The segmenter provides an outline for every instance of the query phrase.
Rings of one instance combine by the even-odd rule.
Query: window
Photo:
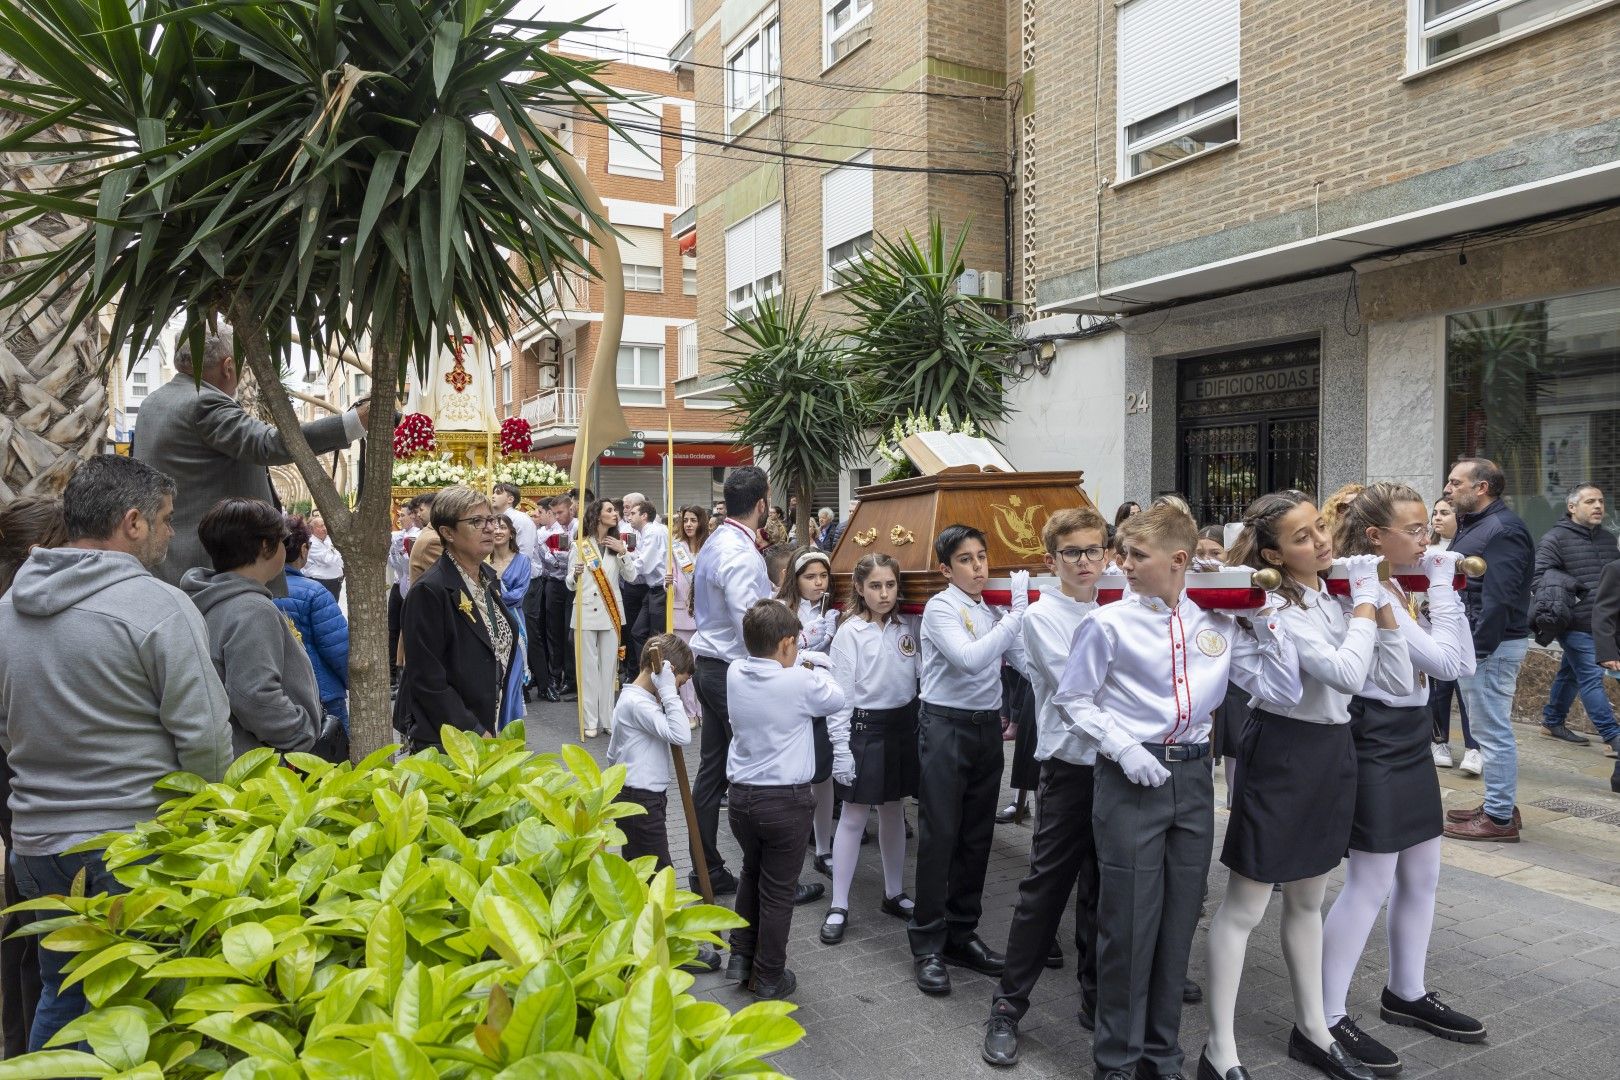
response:
[[[663,275],[664,235],[661,229],[620,225],[615,227],[621,235],[619,242],[625,288],[630,291],[659,292],[663,291]]]
[[[874,0],[823,0],[824,17],[823,22],[824,68],[828,68],[870,39],[872,31],[872,13]]]
[[[1524,520],[1538,539],[1564,515],[1567,491],[1578,483],[1592,481],[1612,497],[1620,487],[1620,290],[1609,290],[1461,313],[1447,317],[1445,356],[1445,466],[1464,456],[1485,456],[1497,462],[1506,472],[1505,500]],[[1612,510],[1607,527],[1616,525]]]
[[[617,381],[621,404],[629,406],[662,406],[664,402],[663,385],[663,348],[651,345],[623,345],[619,348],[617,363]]]
[[[502,365],[500,379],[500,400],[502,404],[510,403],[513,399],[512,365],[507,363]]]
[[[137,369],[131,375],[130,392],[129,396],[131,400],[139,400],[148,394],[149,390],[148,374],[145,370]]]
[[[1409,70],[1415,71],[1482,50],[1546,28],[1607,4],[1611,0],[1408,0],[1413,30]]]
[[[656,179],[662,179],[660,123],[657,107],[653,102],[650,112],[636,106],[609,106],[608,117],[624,131],[608,128],[608,171],[612,173]]]
[[[727,304],[730,311],[740,311],[751,308],[757,301],[774,295],[781,290],[782,282],[781,202],[776,202],[726,229],[725,241]]]
[[[692,256],[682,256],[682,287],[684,295],[693,296],[697,295],[697,273],[696,258]]]
[[[825,255],[825,289],[835,288],[838,282],[837,271],[871,250],[873,231],[873,192],[872,153],[868,151],[850,160],[849,164],[829,171],[823,175],[822,207],[823,219],[823,244]]]
[[[697,351],[697,323],[688,322],[681,325],[678,330],[678,362],[677,381],[695,378],[698,372]]]
[[[368,393],[371,387],[371,381],[370,377],[363,373],[355,373],[353,377],[353,394],[356,399],[363,397]]]
[[[1118,86],[1120,174],[1123,178],[1137,177],[1238,141],[1239,0],[1129,0],[1118,10]]]
[[[735,40],[726,57],[727,134],[735,134],[745,129],[779,105],[780,45],[780,25],[773,11],[760,23]]]

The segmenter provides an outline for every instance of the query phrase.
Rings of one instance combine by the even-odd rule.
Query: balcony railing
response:
[[[678,379],[688,379],[696,376],[698,371],[697,326],[695,322],[689,322],[680,326],[678,330]]]
[[[577,428],[582,409],[583,391],[577,388],[554,388],[528,398],[522,403],[520,415],[537,429],[557,428]]]

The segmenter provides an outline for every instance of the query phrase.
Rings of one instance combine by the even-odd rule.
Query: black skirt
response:
[[[1040,775],[1039,763],[1035,758],[1038,736],[1038,719],[1033,688],[1029,680],[1010,666],[1003,669],[1004,714],[1018,726],[1014,743],[1010,782],[1013,789],[1033,790],[1038,788]]]
[[[1250,694],[1230,681],[1223,702],[1215,713],[1213,729],[1213,748],[1215,757],[1238,759],[1240,752],[1242,737],[1250,721]]]
[[[913,796],[918,792],[920,771],[917,728],[918,702],[914,701],[907,705],[887,710],[853,710],[849,746],[855,767],[855,781],[848,788],[840,784],[836,792],[845,802],[860,805],[877,805]]]
[[[1236,758],[1230,815],[1220,861],[1234,872],[1259,883],[1280,883],[1317,877],[1332,871],[1343,858],[1350,838],[1356,798],[1357,762],[1350,726],[1321,724],[1285,717],[1256,708],[1244,731]]]
[[[1350,703],[1351,726],[1358,760],[1354,822],[1349,847],[1369,853],[1395,853],[1439,836],[1444,828],[1440,788],[1431,755],[1432,715],[1427,705],[1395,706],[1357,696]]]
[[[812,737],[814,756],[814,772],[811,780],[813,784],[823,783],[831,777],[833,761],[833,753],[827,726],[827,717],[812,717]]]

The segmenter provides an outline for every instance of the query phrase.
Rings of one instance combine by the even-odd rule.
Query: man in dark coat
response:
[[[1592,617],[1598,586],[1606,565],[1620,558],[1620,548],[1614,534],[1601,526],[1605,515],[1604,492],[1589,482],[1573,489],[1566,498],[1567,514],[1545,534],[1537,548],[1533,588],[1539,588],[1549,571],[1562,571],[1580,587],[1567,630],[1557,638],[1563,648],[1562,663],[1550,689],[1542,720],[1547,734],[1564,741],[1584,745],[1590,740],[1566,727],[1568,711],[1578,693],[1589,718],[1602,739],[1620,752],[1620,731],[1604,689],[1603,672],[1595,658]]]
[[[235,399],[241,372],[234,358],[230,328],[206,336],[202,358],[199,385],[189,344],[182,342],[175,355],[176,376],[142,401],[131,454],[176,480],[172,538],[165,561],[153,572],[167,583],[178,586],[186,569],[212,566],[196,534],[201,517],[224,497],[244,497],[277,504],[267,467],[293,461],[278,429],[248,414]],[[303,433],[316,454],[339,450],[362,437],[370,408],[364,401],[353,410],[303,425]]]

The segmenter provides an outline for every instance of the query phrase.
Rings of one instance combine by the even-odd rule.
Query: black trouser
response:
[[[994,815],[1003,767],[1003,752],[998,710],[969,712],[922,703],[919,714],[920,787],[915,907],[908,933],[914,957],[942,952],[947,944],[963,944],[975,934],[982,908],[982,893],[994,826]]]
[[[1055,758],[1041,762],[1029,872],[1020,884],[1006,949],[1005,967],[993,1007],[1005,1006],[1017,1020],[1029,1008],[1029,997],[1043,969],[1071,891],[1075,894],[1075,934],[1077,973],[1083,1002],[1094,1011],[1097,994],[1096,951],[1096,901],[1098,869],[1092,829],[1094,766],[1073,764]]]
[[[1093,826],[1099,872],[1097,977],[1099,982],[1093,1057],[1099,1078],[1113,1070],[1134,1070],[1141,1061],[1154,1075],[1178,1075],[1183,1062],[1179,1033],[1189,953],[1200,912],[1212,850],[1213,800],[1211,761],[1207,755],[1194,761],[1165,761],[1171,777],[1157,789],[1133,784],[1115,763],[1099,756],[1095,770]]]
[[[342,576],[332,579],[314,579],[331,593],[335,600],[340,600],[344,578]]]
[[[10,1059],[26,1054],[29,1036],[41,991],[38,936],[12,937],[13,933],[35,919],[33,911],[6,914],[0,921],[0,993],[0,1019],[3,1023],[4,1058]],[[3,752],[0,752],[0,836],[7,851],[13,847],[12,820],[8,804],[12,775]],[[6,872],[4,886],[4,901],[6,908],[25,900],[17,886],[14,873]]]
[[[635,621],[627,624],[629,628],[628,659],[631,667],[639,671],[639,663],[642,650],[649,639],[665,632],[667,591],[661,587],[645,586],[644,600]]]
[[[573,658],[569,640],[569,615],[573,594],[563,579],[547,577],[545,581],[545,631],[547,654],[551,658],[550,675],[553,685],[559,688],[576,686]]]
[[[631,681],[639,670],[639,648],[634,646],[634,630],[641,616],[648,592],[648,586],[639,583],[630,582],[621,584],[621,593],[624,603],[624,608],[621,635],[621,644],[625,646],[625,657],[622,667],[626,674],[626,681]]]
[[[401,619],[403,600],[397,581],[390,588],[387,612],[387,618],[389,638],[389,663],[391,675],[397,676],[398,670],[399,644],[401,632]]]
[[[523,611],[527,637],[527,659],[532,684],[541,690],[552,685],[552,678],[546,628],[546,579],[536,575],[531,580],[524,596]]]
[[[728,802],[729,825],[742,851],[742,864],[734,910],[749,924],[730,933],[732,955],[752,959],[755,981],[768,983],[780,977],[784,969],[795,898],[815,801],[809,784],[766,786],[739,783],[731,786]]]
[[[655,855],[660,870],[673,864],[668,847],[666,820],[667,804],[667,792],[628,787],[621,788],[617,801],[644,807],[647,814],[616,819],[618,826],[627,838],[621,852],[623,858],[628,861],[646,855]]]
[[[691,842],[701,845],[711,877],[724,868],[724,861],[716,846],[720,800],[727,790],[726,768],[731,732],[727,702],[726,678],[729,665],[726,661],[706,656],[697,656],[694,681],[703,716],[699,765],[693,790],[693,799],[700,835]]]

